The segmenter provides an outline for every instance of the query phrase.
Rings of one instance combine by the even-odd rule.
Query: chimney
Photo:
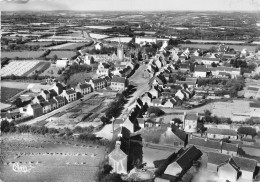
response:
[[[120,141],[116,141],[115,149],[116,147],[116,149],[120,149],[121,143]]]

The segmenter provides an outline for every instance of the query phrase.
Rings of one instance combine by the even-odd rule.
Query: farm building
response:
[[[111,86],[110,86],[112,90],[116,90],[121,91],[125,90],[125,89],[127,85],[127,79],[123,77],[120,77],[114,76],[111,81]]]
[[[206,134],[208,138],[217,139],[229,138],[235,140],[237,139],[238,135],[237,136],[237,131],[230,129],[226,129],[212,128],[208,128],[208,131],[207,129]]]
[[[260,117],[260,103],[250,103],[250,113],[251,117]]]
[[[241,173],[240,178],[247,180],[252,180],[256,169],[257,163],[257,161],[252,159],[241,157],[231,156],[223,154],[213,152],[209,152],[208,155],[207,169],[211,171],[219,173],[219,169],[221,172],[221,166],[232,159],[238,168],[239,166],[238,171]],[[237,173],[232,170],[233,172],[226,176],[227,178],[225,178],[226,180],[230,179],[234,179],[237,178]],[[225,176],[221,175],[222,178],[225,177]]]
[[[56,67],[61,68],[65,68],[68,64],[69,61],[68,58],[63,58],[56,61]]]

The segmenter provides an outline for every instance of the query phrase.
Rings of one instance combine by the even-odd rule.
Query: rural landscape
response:
[[[184,2],[177,0],[160,2],[153,0],[149,1],[150,5],[146,7],[141,7],[142,3],[131,6],[126,2],[114,0],[94,2],[90,1],[77,3],[28,0],[22,1],[0,1],[7,9],[1,11],[1,96],[0,181],[7,182],[95,182],[131,182],[135,181],[152,182],[260,182],[260,11],[241,11],[232,5],[226,6],[224,11],[219,11],[225,3],[216,5],[215,10],[206,10],[213,5],[203,0],[195,0],[187,4],[187,10],[178,9]],[[204,1],[205,10],[197,4]],[[255,9],[260,4],[252,1]],[[123,11],[128,5],[131,10]],[[241,0],[240,7],[244,5]],[[72,6],[67,8],[64,4]]]

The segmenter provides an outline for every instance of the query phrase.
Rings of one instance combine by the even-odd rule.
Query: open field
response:
[[[1,102],[2,102],[6,103],[8,99],[12,98],[14,96],[20,92],[24,90],[22,89],[15,88],[1,87],[1,95],[0,99],[1,97]]]
[[[46,58],[53,58],[55,54],[56,55],[57,55],[58,58],[66,58],[70,59],[75,56],[77,55],[77,53],[73,51],[51,51],[49,55],[46,56]]]
[[[8,104],[0,102],[0,108],[1,110],[7,108],[11,106],[12,105]]]
[[[68,81],[68,85],[69,84],[72,86],[76,86],[78,82],[82,82],[81,83],[85,81],[85,79],[90,78],[95,78],[97,77],[95,73],[91,72],[89,73],[82,72],[74,74],[71,76],[70,77]]]
[[[27,89],[28,85],[31,84],[37,84],[41,85],[38,83],[23,82],[16,82],[2,81],[1,83],[1,87],[16,88],[23,89]]]
[[[200,113],[204,113],[205,110],[207,110],[211,111],[212,115],[217,115],[215,116],[226,118],[230,118],[234,121],[244,121],[244,120],[249,118],[250,114],[250,110],[249,105],[250,101],[242,100],[233,100],[231,103],[230,101],[224,102],[216,102],[207,104],[201,107],[191,109],[187,110],[181,109],[174,109],[174,111],[179,112],[184,112],[188,113],[191,112],[196,113],[196,112]],[[166,112],[167,113],[169,113],[173,112],[173,109],[167,109],[163,108],[162,110]]]
[[[181,44],[180,43],[181,47],[186,47],[198,49],[208,49],[212,47],[216,47],[219,45],[215,44]],[[241,51],[245,48],[247,49],[245,50],[251,51],[255,51],[255,50],[257,46],[240,45],[233,45],[225,44],[231,48],[235,49],[233,50]]]
[[[85,28],[94,29],[99,29],[103,30],[108,29],[113,27],[111,26],[84,26]]]
[[[41,57],[44,53],[46,51],[17,51],[15,52],[1,52],[1,56],[2,58],[6,57],[12,59],[17,58],[15,57],[24,58],[37,58]]]
[[[57,50],[56,49],[64,50],[66,49],[67,50],[73,50],[79,47],[81,47],[87,44],[85,43],[76,43],[68,42],[70,43],[66,43],[64,44],[58,45],[47,47],[41,48],[43,49]]]
[[[59,76],[58,72],[60,69],[61,68],[57,68],[55,64],[51,64],[49,68],[44,71],[44,72],[39,75],[42,76],[46,76],[44,75],[49,76],[59,77],[60,75]]]
[[[133,39],[130,37],[115,37],[111,38],[103,39],[106,41],[112,41],[119,42],[119,41],[123,43],[127,43]]]
[[[90,33],[90,35],[92,38],[99,39],[103,39],[108,37],[110,36],[102,34]]]
[[[86,143],[82,143],[57,139],[43,138],[45,137],[28,134],[21,135],[15,134],[7,135],[2,136],[3,143],[1,144],[2,154],[4,158],[3,164],[1,168],[1,179],[6,182],[26,182],[45,181],[52,182],[60,181],[67,182],[76,181],[80,182],[91,181],[89,182],[95,181],[95,173],[99,170],[98,165],[104,158],[105,152],[105,147]],[[18,162],[20,166],[25,166],[31,168],[30,172],[25,173],[23,172],[15,172],[13,169],[13,163]]]
[[[4,67],[3,68],[1,71],[1,76],[14,75],[21,76],[28,72],[30,70],[34,70],[35,66],[36,68],[37,66],[40,62],[35,60],[36,61],[12,61]]]
[[[104,102],[105,98],[96,96],[86,100],[71,108],[63,112],[58,113],[54,115],[47,119],[45,120],[49,122],[45,124],[46,127],[51,128],[70,128],[72,129],[76,127],[76,125],[86,125],[85,123],[87,123],[87,125],[93,125],[102,124],[98,122],[91,123],[95,120],[102,110],[106,109],[106,105]]]
[[[50,67],[51,63],[49,62],[40,62],[32,68],[22,75],[23,76],[28,76],[32,75],[35,71],[41,72],[44,71]]]
[[[39,45],[41,47],[49,46],[52,45],[52,42],[27,42],[29,43],[25,43],[25,45],[34,46]]]

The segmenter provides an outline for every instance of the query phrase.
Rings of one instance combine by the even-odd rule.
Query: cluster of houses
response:
[[[84,83],[78,83],[75,88],[71,88],[67,89],[65,85],[61,83],[57,82],[53,82],[53,85],[47,90],[41,90],[39,94],[32,99],[30,104],[25,107],[19,108],[19,112],[9,112],[1,115],[1,120],[7,119],[9,122],[13,120],[17,119],[23,116],[32,116],[35,118],[52,111],[74,101],[81,97],[94,91],[98,91],[102,89],[108,89],[114,91],[122,91],[127,88],[128,82],[126,78],[122,77],[115,76],[111,78],[107,76],[106,77],[94,79],[86,79]]]

